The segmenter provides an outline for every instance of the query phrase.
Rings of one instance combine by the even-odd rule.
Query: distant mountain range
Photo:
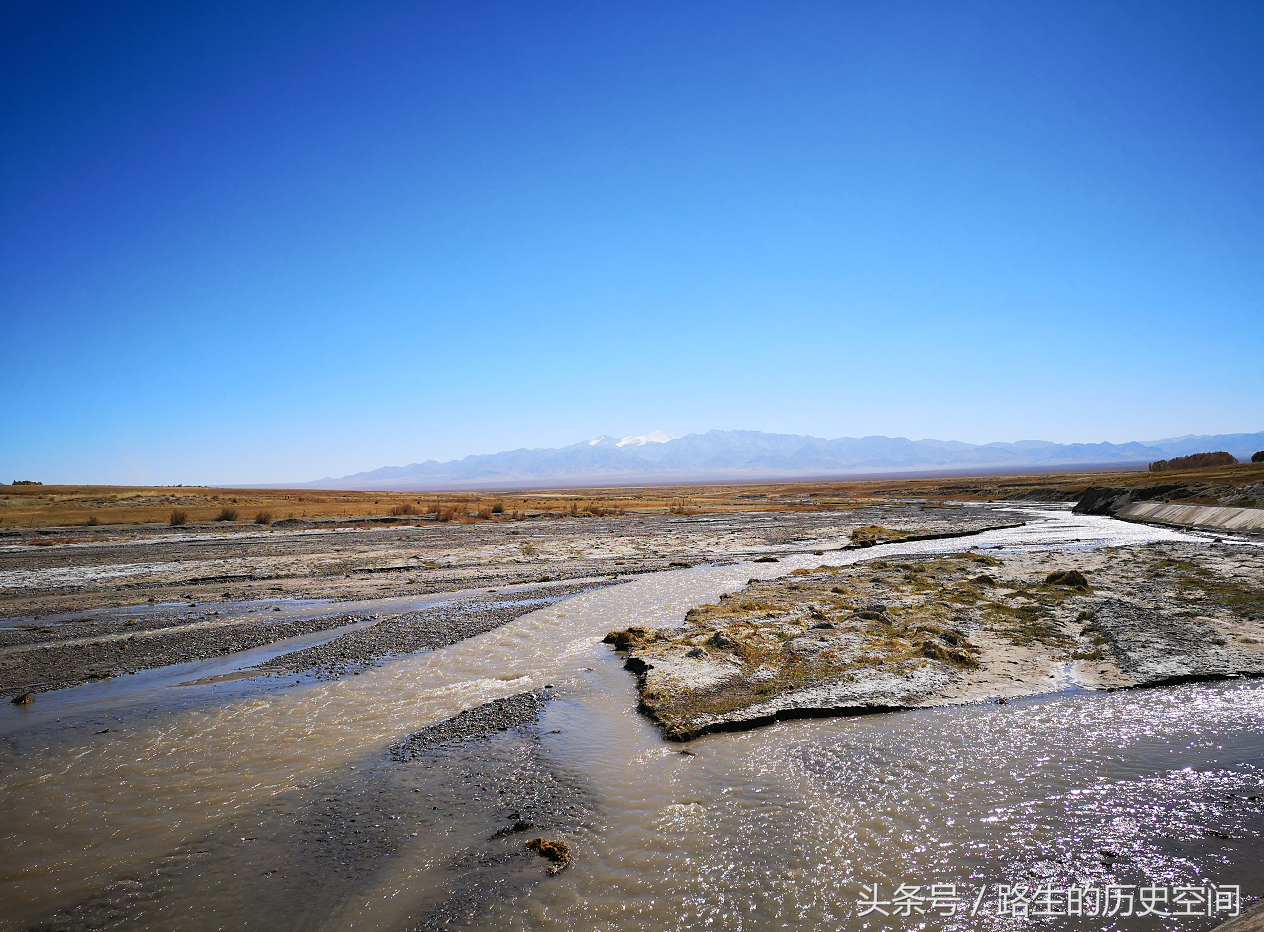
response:
[[[502,488],[577,485],[728,481],[974,470],[1033,469],[1140,464],[1200,452],[1226,450],[1242,461],[1264,447],[1264,433],[1190,436],[1143,442],[1061,444],[1038,440],[978,445],[962,442],[881,437],[824,439],[800,435],[715,430],[677,438],[662,431],[619,439],[604,436],[557,449],[526,449],[471,456],[447,462],[428,461],[304,483],[300,487],[336,489],[417,491],[468,488]]]

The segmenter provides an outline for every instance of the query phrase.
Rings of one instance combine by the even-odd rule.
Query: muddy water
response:
[[[527,896],[501,903],[486,928],[835,928],[853,923],[857,883],[1012,882],[1012,871],[1069,871],[1072,857],[1100,863],[1110,849],[1153,879],[1190,868],[1146,834],[1144,817],[1130,830],[1109,813],[1157,805],[1174,818],[1195,800],[1260,784],[1248,762],[1262,745],[1261,693],[1253,687],[1192,687],[1164,692],[1165,723],[1155,725],[1155,693],[1065,697],[1004,707],[913,713],[858,721],[794,723],[743,735],[717,735],[694,744],[695,758],[663,744],[635,711],[630,678],[598,639],[610,627],[675,623],[687,608],[758,578],[824,562],[820,556],[787,555],[781,563],[699,568],[659,574],[572,598],[476,638],[351,677],[184,712],[137,716],[106,735],[81,727],[17,734],[0,755],[1,928],[22,929],[121,876],[147,870],[156,858],[213,830],[215,826],[349,769],[418,727],[498,697],[554,683],[567,698],[547,710],[547,746],[560,762],[585,776],[599,806],[601,824],[579,839],[577,865]],[[969,544],[1003,550],[1108,545],[1180,538],[1175,532],[1055,511],[1024,512],[1029,527],[970,538]],[[325,928],[400,928],[435,856],[421,841],[395,855],[387,873],[332,913]],[[226,887],[181,893],[181,929],[247,927],[248,901],[223,910]],[[955,550],[962,541],[930,541],[827,556],[831,564],[897,553]]]
[[[812,557],[775,564],[673,572],[616,587],[612,591],[634,590],[641,595],[608,607],[597,592],[584,594],[524,617],[484,635],[350,677],[152,719],[141,716],[103,735],[79,728],[79,742],[69,743],[65,730],[12,734],[0,760],[0,808],[4,821],[0,844],[20,855],[0,861],[0,893],[9,927],[22,928],[59,905],[77,902],[118,875],[145,870],[151,859],[214,829],[215,823],[322,779],[421,727],[496,698],[547,685],[563,685],[587,671],[597,642],[616,618],[631,610],[645,624],[672,624],[694,601],[738,588],[751,576],[769,575],[820,559]]]
[[[939,928],[1005,928],[993,915],[995,884],[1237,884],[1255,896],[1264,891],[1264,769],[1264,686],[1232,684],[1101,695],[1074,695],[995,706],[926,711],[823,722],[792,722],[745,734],[711,736],[689,745],[694,757],[658,743],[643,723],[608,709],[605,735],[594,734],[586,711],[551,709],[548,724],[563,731],[558,755],[588,761],[588,776],[600,791],[601,828],[578,839],[578,866],[523,898],[499,903],[477,929],[843,929],[916,927],[915,920],[858,918],[856,902],[868,885],[878,883],[888,899],[898,885],[955,884],[969,899],[987,887],[982,916],[934,923]],[[1183,920],[1177,927],[1206,928],[1206,920]]]
[[[135,674],[58,690],[42,695],[35,706],[19,710],[0,703],[0,736],[68,718],[99,715],[114,709],[132,707],[157,698],[165,711],[185,706],[234,701],[245,695],[282,687],[295,679],[264,680],[251,670],[284,654],[325,643],[352,630],[368,629],[393,614],[422,610],[474,596],[483,596],[472,610],[494,609],[505,603],[490,600],[487,589],[480,588],[433,595],[334,602],[325,600],[267,600],[238,603],[205,603],[206,610],[221,610],[226,617],[271,622],[362,613],[361,620],[340,627],[299,635],[230,655],[139,671]],[[149,615],[168,606],[140,606],[129,608],[76,613],[68,617],[81,618],[99,614],[117,619]],[[501,586],[497,591],[505,595],[517,593],[527,586]],[[164,695],[162,687],[195,687],[203,687]],[[567,584],[590,582],[586,579],[568,580]],[[551,585],[529,587],[547,592]],[[20,649],[39,650],[39,644]]]

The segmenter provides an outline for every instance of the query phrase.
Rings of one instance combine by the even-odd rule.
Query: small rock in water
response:
[[[534,827],[534,823],[519,819],[510,826],[499,829],[491,838],[497,838],[504,837],[508,835],[521,832],[526,831]]]
[[[603,639],[603,643],[610,644],[618,651],[628,651],[638,646],[651,636],[649,629],[634,626],[622,631],[611,631]]]
[[[16,705],[27,705],[32,703],[36,700],[34,694],[30,692],[25,692],[12,698],[11,702]]]
[[[774,563],[779,562],[778,558],[770,556],[764,556],[756,559],[752,562],[759,563]]]

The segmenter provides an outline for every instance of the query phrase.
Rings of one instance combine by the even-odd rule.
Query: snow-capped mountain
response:
[[[664,443],[681,438],[661,430],[656,430],[644,435],[625,437],[619,440],[604,435],[588,442],[590,446],[607,445],[612,445],[618,448],[622,448],[630,446],[643,446],[649,443]]]
[[[1061,444],[1037,440],[977,445],[957,441],[915,440],[877,436],[828,440],[804,435],[771,434],[754,431],[711,431],[679,437],[657,430],[638,437],[613,438],[606,436],[557,449],[525,449],[473,456],[442,463],[433,460],[305,483],[311,488],[407,490],[710,481],[733,481],[952,470],[956,471],[1136,464],[1198,452],[1226,450],[1244,461],[1264,446],[1264,433],[1192,436],[1145,442]]]

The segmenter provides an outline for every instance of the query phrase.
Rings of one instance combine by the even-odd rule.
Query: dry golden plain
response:
[[[426,492],[219,488],[198,486],[18,485],[0,486],[0,526],[12,528],[167,523],[173,511],[184,511],[190,524],[211,522],[226,509],[237,512],[237,523],[252,523],[262,511],[274,520],[383,518],[395,513],[450,512],[453,521],[510,520],[517,514],[683,513],[752,511],[823,510],[854,507],[874,500],[915,498],[930,501],[1076,501],[1087,487],[1179,484],[1194,487],[1238,487],[1264,481],[1264,464],[1239,464],[1179,472],[1100,470],[1096,471],[911,477],[845,480],[835,479],[650,486]],[[1195,495],[1176,500],[1215,504],[1214,500]]]

